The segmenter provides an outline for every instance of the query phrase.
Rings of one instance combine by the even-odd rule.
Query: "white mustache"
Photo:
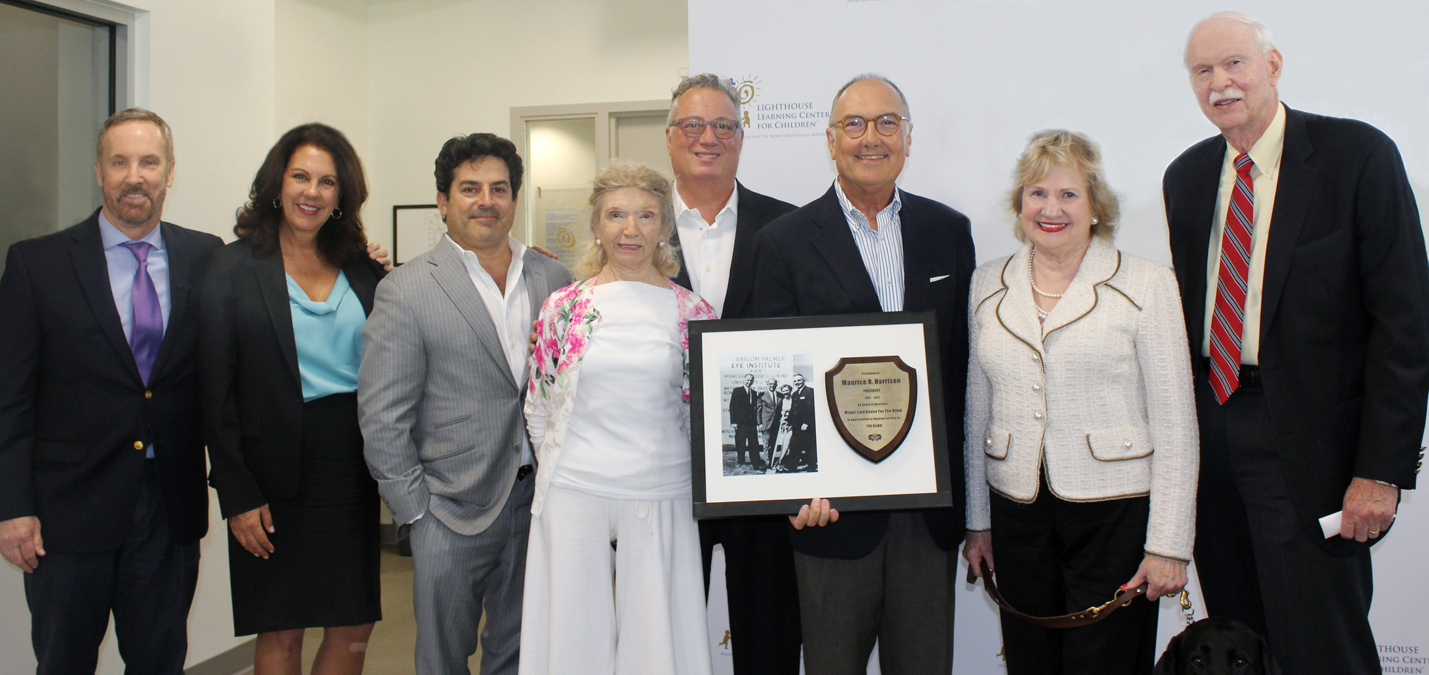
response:
[[[1208,104],[1213,105],[1222,100],[1231,99],[1245,99],[1245,93],[1237,87],[1232,86],[1222,91],[1211,91],[1208,97]]]

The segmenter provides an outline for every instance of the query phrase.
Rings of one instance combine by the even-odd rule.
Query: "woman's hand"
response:
[[[980,577],[984,576],[984,565],[988,571],[995,570],[990,532],[970,532],[967,536],[963,549],[963,556],[969,563],[970,568],[974,576]]]
[[[814,498],[808,505],[801,506],[799,513],[795,516],[790,516],[789,520],[796,530],[801,530],[806,526],[815,526],[822,527],[838,520],[839,515],[836,509],[831,508],[830,503],[827,499]]]
[[[272,518],[268,505],[264,504],[258,508],[233,516],[229,518],[229,526],[234,536],[243,548],[258,557],[265,559],[275,550],[266,535],[275,532],[272,523]]]
[[[1144,583],[1148,583],[1147,598],[1152,599],[1178,594],[1187,584],[1187,563],[1165,559],[1156,556],[1146,555],[1134,577],[1120,588],[1133,589]]]

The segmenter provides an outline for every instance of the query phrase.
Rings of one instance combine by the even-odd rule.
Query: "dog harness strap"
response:
[[[987,568],[983,577],[986,592],[1002,610],[1023,621],[1038,627],[1064,629],[1090,625],[1098,622],[1145,594],[1149,585],[1144,583],[1133,589],[1119,589],[1109,602],[1074,613],[1049,617],[1040,617],[1027,614],[1018,610],[1005,600],[998,590],[994,577],[994,571]],[[976,583],[976,578],[969,569],[968,583]]]

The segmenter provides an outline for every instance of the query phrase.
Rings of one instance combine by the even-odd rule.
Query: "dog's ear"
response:
[[[1259,661],[1260,671],[1265,675],[1282,675],[1282,672],[1269,647],[1266,639],[1252,632],[1255,637],[1256,644],[1259,651]]]
[[[1180,675],[1184,670],[1181,657],[1182,645],[1184,632],[1175,636],[1171,639],[1162,655],[1155,665],[1152,675]]]

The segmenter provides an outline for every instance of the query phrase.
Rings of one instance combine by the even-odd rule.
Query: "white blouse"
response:
[[[688,498],[692,492],[687,412],[683,397],[683,351],[680,344],[679,321],[674,291],[639,282],[611,282],[594,287],[593,302],[601,317],[599,328],[591,333],[581,366],[582,374],[562,453],[550,481],[556,486],[611,498],[648,499]]]

